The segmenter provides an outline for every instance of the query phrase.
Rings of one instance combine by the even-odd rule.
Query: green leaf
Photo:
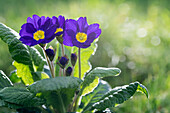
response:
[[[144,86],[138,82],[134,82],[134,83],[129,84],[131,85],[126,85],[121,87],[117,87],[113,89],[106,94],[97,102],[91,106],[91,109],[89,107],[88,110],[90,109],[90,110],[96,109],[100,111],[105,110],[107,108],[114,107],[118,105],[118,104],[122,104],[123,102],[127,100],[134,95],[134,93],[138,91],[143,92],[148,98],[148,91],[145,86]]]
[[[89,109],[87,108],[92,106],[92,105],[100,100],[104,94],[106,94],[111,88],[109,84],[107,82],[100,80],[100,82],[97,87],[93,90],[94,91],[82,97],[80,106],[79,106],[81,110],[81,111],[78,112],[82,112],[82,110],[84,110]]]
[[[19,78],[23,78],[22,79],[26,86],[27,85],[34,83],[33,74],[32,76],[31,71],[29,67],[30,66],[20,63],[16,63],[18,62],[14,61],[13,64],[16,68],[17,70],[17,75]]]
[[[54,108],[55,109],[59,111],[57,112],[63,112],[63,109],[69,108],[68,107],[68,106],[72,100],[72,99],[74,96],[75,91],[79,88],[81,81],[79,78],[73,77],[57,77],[55,78],[45,79],[38,81],[33,84],[29,86],[28,85],[28,89],[32,92],[36,94],[37,93],[42,93],[43,97],[46,99],[47,103],[48,104],[53,106]],[[66,108],[63,108],[64,106]]]
[[[46,79],[50,78],[49,75],[48,75],[44,72],[42,72],[38,71],[34,73],[37,75],[42,81],[42,79]]]
[[[0,37],[4,42],[8,44],[9,51],[12,57],[17,63],[19,67],[15,67],[21,71],[17,72],[17,75],[23,79],[24,78],[24,80],[23,80],[26,85],[29,84],[30,84],[34,83],[32,82],[37,80],[28,80],[30,81],[28,82],[26,81],[25,78],[29,76],[29,77],[34,76],[31,72],[42,71],[43,67],[45,63],[44,59],[43,58],[40,54],[35,48],[31,47],[25,45],[20,42],[18,33],[1,23],[0,24]],[[21,73],[18,73],[23,71],[26,70],[27,70],[27,74],[26,72],[25,74]],[[22,75],[21,77],[21,74],[24,74]],[[23,68],[24,70],[22,70]],[[32,79],[34,79],[33,77]]]
[[[9,77],[13,84],[14,83],[18,83],[22,81],[20,80],[22,79],[18,78],[17,74],[17,70],[15,70],[10,73],[10,77]]]
[[[79,78],[73,77],[54,77],[56,78],[45,79],[38,81],[33,84],[29,86],[28,87],[28,88],[31,92],[36,93],[50,91],[55,91],[60,90],[66,88],[76,89],[78,88],[80,83],[81,83],[81,80]]]
[[[0,107],[5,106],[5,102],[4,101],[0,99]]]
[[[112,76],[118,76],[121,72],[121,70],[117,68],[106,68],[98,67],[94,69],[88,73],[85,77],[83,82],[81,86],[82,87],[81,89],[82,95],[84,95],[92,91],[93,91],[93,89],[99,84],[96,82],[98,78],[100,78]],[[94,85],[91,85],[92,84]]]
[[[25,88],[21,87],[7,87],[1,90],[0,91],[0,99],[4,101],[8,106],[9,107],[15,108],[30,107],[34,107],[44,104],[44,100],[41,99],[37,97],[35,97],[35,95]]]
[[[3,89],[5,87],[9,87],[13,86],[12,82],[10,80],[4,73],[1,69],[0,71],[0,89]]]
[[[37,71],[42,71],[45,63],[46,63],[45,60],[40,54],[38,50],[32,47],[27,46],[29,51],[29,55],[30,54],[34,69],[35,73]]]

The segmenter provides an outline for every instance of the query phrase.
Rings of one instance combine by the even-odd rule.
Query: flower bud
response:
[[[72,67],[69,66],[66,70],[66,76],[71,76],[72,72]]]
[[[51,62],[54,58],[55,54],[53,49],[49,48],[45,50],[46,53],[50,60]]]
[[[71,63],[74,67],[75,65],[77,60],[77,56],[76,53],[72,53],[71,56]]]
[[[67,56],[65,55],[66,56],[59,57],[58,60],[57,64],[63,69],[64,69],[66,65],[67,65],[69,60]]]
[[[60,44],[63,44],[63,38],[61,34],[60,36],[56,36],[56,38]]]

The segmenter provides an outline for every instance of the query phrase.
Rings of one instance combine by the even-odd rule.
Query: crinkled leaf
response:
[[[11,106],[19,108],[20,107],[33,107],[38,106],[44,104],[44,100],[41,99],[37,97],[35,97],[35,95],[25,88],[21,87],[7,87],[1,90],[0,91],[0,99],[4,101],[8,106],[9,103],[9,107]]]
[[[13,86],[12,82],[10,80],[4,73],[1,69],[0,71],[0,89],[4,89],[2,88],[7,87]]]
[[[143,92],[148,98],[148,91],[145,86],[144,86],[138,82],[134,82],[134,83],[129,84],[131,85],[126,85],[121,87],[117,87],[110,91],[106,94],[97,102],[91,106],[91,109],[87,108],[90,110],[96,109],[100,111],[110,107],[114,107],[119,104],[121,104],[125,101],[127,100],[134,95],[134,93],[138,91]]]
[[[4,101],[0,99],[0,107],[3,106],[5,106],[5,102]]]
[[[80,111],[81,112],[83,111],[81,110],[86,110],[87,108],[92,106],[92,105],[100,100],[103,96],[105,94],[112,88],[110,86],[107,82],[100,80],[100,82],[97,87],[93,90],[94,91],[82,97],[80,107],[79,105]]]
[[[44,66],[45,62],[44,58],[41,56],[38,50],[32,47],[27,46],[29,51],[29,55],[30,54],[34,69],[35,73],[37,71],[42,71]]]
[[[63,103],[65,107],[68,108],[68,106],[72,100],[72,99],[74,96],[75,91],[79,88],[81,81],[79,78],[73,77],[55,77],[57,78],[44,79],[36,82],[28,87],[31,92],[36,93],[42,93],[42,94],[47,101],[47,104],[52,105],[56,110],[57,108],[58,112],[63,112],[62,109],[62,105]]]
[[[12,57],[18,64],[22,65],[20,70],[24,69],[24,67],[25,65],[25,68],[29,68],[29,73],[27,73],[21,76],[23,77],[21,78],[25,78],[27,75],[28,74],[29,77],[31,74],[33,78],[32,72],[38,71],[42,71],[43,67],[45,63],[44,59],[43,58],[35,48],[27,46],[23,44],[22,44],[20,40],[19,39],[18,41],[19,37],[18,33],[1,23],[0,24],[0,37],[4,42],[8,44],[9,51]],[[29,84],[33,83],[31,80],[28,84],[25,80],[23,80],[26,85]],[[19,74],[18,72],[17,73],[20,77],[21,73]]]
[[[86,75],[82,84],[82,90],[81,88],[82,95],[84,95],[92,91],[93,91],[93,89],[99,84],[95,83],[96,84],[93,83],[99,78],[107,77],[112,76],[118,76],[121,72],[121,70],[117,68],[106,68],[98,67],[96,68],[91,71]],[[94,84],[92,88],[92,85],[91,84]]]
[[[50,91],[55,91],[60,90],[66,88],[76,89],[78,88],[80,83],[81,83],[81,80],[79,78],[73,77],[55,77],[57,78],[44,79],[36,82],[28,87],[31,92],[36,93]]]

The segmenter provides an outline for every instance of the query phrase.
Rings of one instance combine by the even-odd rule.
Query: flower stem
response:
[[[73,108],[73,106],[77,99],[78,95],[76,93],[73,101],[68,111],[69,112],[71,112]]]
[[[71,76],[74,76],[74,66],[72,66],[72,72]]]
[[[63,76],[65,76],[65,69],[63,69]]]
[[[64,50],[64,46],[65,45],[61,44],[62,54],[63,57],[65,53]]]
[[[48,66],[49,64],[50,71],[53,78],[55,77],[54,68],[53,64],[48,57],[45,51],[45,48],[44,47],[42,48],[46,59],[47,61]]]
[[[64,48],[64,44],[61,44],[62,54],[63,57],[65,54]],[[63,69],[63,76],[65,76],[65,69]]]
[[[81,51],[79,47],[78,51],[79,63],[79,77],[81,80],[81,58],[80,53]]]

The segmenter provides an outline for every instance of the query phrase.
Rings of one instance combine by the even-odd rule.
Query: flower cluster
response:
[[[53,16],[52,18],[43,16],[39,17],[38,15],[33,15],[32,17],[28,17],[27,19],[27,23],[23,24],[20,31],[20,37],[21,35],[20,41],[25,44],[29,46],[39,45],[41,46],[46,57],[47,63],[51,72],[52,77],[55,77],[54,65],[53,61],[55,57],[55,51],[51,48],[46,49],[46,43],[48,43],[52,41],[52,40],[56,38],[57,40],[61,45],[62,52],[62,56],[58,56],[58,61],[56,62],[60,67],[60,71],[59,76],[61,76],[61,68],[63,71],[63,76],[71,76],[74,70],[75,64],[76,66],[77,57],[76,53],[72,53],[70,57],[71,59],[71,67],[66,65],[68,65],[70,60],[69,59],[65,54],[64,49],[64,45],[69,46],[75,46],[79,48],[79,74],[79,78],[81,78],[80,53],[80,48],[86,48],[90,46],[93,41],[97,38],[98,38],[101,33],[101,30],[98,23],[88,25],[86,17],[81,17],[77,20],[71,19],[65,19],[65,17],[60,15],[59,17]]]
[[[43,16],[40,17],[36,15],[33,15],[32,18],[30,17],[27,18],[27,23],[23,24],[20,31],[20,37],[21,35],[20,41],[27,45],[32,46],[39,44],[45,44],[50,42],[56,37],[59,41],[60,42],[67,46],[75,46],[81,48],[86,48],[90,46],[93,41],[97,38],[98,38],[101,33],[101,29],[99,28],[99,24],[94,24],[88,25],[86,18],[87,17],[81,17],[77,20],[69,19],[65,20],[65,17],[60,15],[61,16],[57,17],[53,16],[52,18]]]

